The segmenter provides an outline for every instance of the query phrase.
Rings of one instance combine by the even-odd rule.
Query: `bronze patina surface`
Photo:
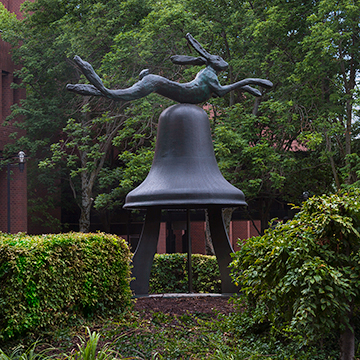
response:
[[[201,70],[196,76],[193,81],[186,83],[178,83],[161,76],[149,73],[147,69],[141,71],[139,81],[129,88],[113,90],[108,89],[104,86],[102,81],[88,62],[82,60],[79,56],[75,56],[74,60],[88,80],[93,85],[83,84],[67,84],[67,90],[83,95],[103,96],[113,100],[122,101],[130,101],[144,97],[154,92],[178,102],[196,104],[206,101],[212,97],[221,97],[233,90],[237,89],[248,92],[256,96],[261,96],[260,91],[248,85],[258,85],[269,89],[273,84],[268,80],[253,78],[245,79],[229,85],[222,86],[218,80],[217,73],[228,69],[228,63],[219,56],[210,54],[188,33],[186,36],[189,43],[201,56],[196,58],[190,56],[178,55],[171,56],[171,61],[176,64],[187,65],[206,65],[206,68]]]

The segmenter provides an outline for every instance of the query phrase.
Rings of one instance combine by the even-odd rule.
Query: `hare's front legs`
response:
[[[240,87],[239,90],[247,92],[254,96],[259,97],[262,95],[260,91],[257,89],[251,87],[247,85],[246,86]]]
[[[220,83],[214,84],[212,84],[213,90],[220,97],[235,89],[244,90],[256,96],[260,96],[262,94],[257,90],[247,85],[258,85],[266,88],[270,88],[274,85],[271,81],[257,78],[248,78],[229,85],[222,86]]]

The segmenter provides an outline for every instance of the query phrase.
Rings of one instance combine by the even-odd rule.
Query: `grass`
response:
[[[300,348],[297,342],[280,336],[275,337],[271,330],[265,327],[261,330],[257,327],[250,327],[251,321],[238,313],[226,315],[216,313],[212,316],[207,314],[198,314],[194,315],[189,313],[179,316],[175,316],[154,311],[150,316],[145,317],[134,311],[117,318],[105,319],[100,318],[84,321],[82,325],[49,331],[19,339],[15,342],[1,345],[0,360],[47,360],[51,358],[68,360],[111,360],[115,359],[162,360],[187,359],[196,360],[200,359],[221,360],[278,360],[282,359],[291,360],[309,359],[314,360],[337,359],[338,352],[330,346]],[[41,336],[42,341],[36,341],[35,336]],[[52,345],[44,345],[45,342]]]

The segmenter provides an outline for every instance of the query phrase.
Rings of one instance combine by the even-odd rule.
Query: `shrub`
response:
[[[29,331],[64,323],[79,316],[87,316],[94,313],[104,313],[121,312],[131,305],[130,276],[130,252],[124,240],[112,235],[108,235],[101,233],[91,234],[75,233],[37,236],[28,236],[22,233],[15,235],[0,234],[0,338],[8,338]]]
[[[182,254],[177,253],[173,254],[157,254],[155,255],[150,277],[150,293],[182,293],[188,291],[187,254]],[[216,258],[215,256],[211,256],[195,254],[192,257],[193,287],[193,291],[201,293],[221,293],[221,283],[219,270]]]
[[[349,353],[348,357],[344,355],[342,359],[353,358],[354,344],[354,316],[360,304],[360,191],[355,189],[348,192],[344,191],[329,196],[313,197],[303,204],[301,210],[293,220],[269,230],[263,236],[249,239],[235,255],[232,264],[232,278],[241,285],[242,291],[249,310],[256,314],[259,320],[268,320],[274,328],[284,330],[293,336],[297,334],[305,343],[321,338],[334,331],[340,333],[340,342],[342,354]]]

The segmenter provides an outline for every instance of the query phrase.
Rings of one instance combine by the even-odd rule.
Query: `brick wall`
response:
[[[205,254],[205,222],[192,222],[191,225],[191,233],[192,249],[192,253],[197,254]]]
[[[12,233],[16,233],[20,231],[27,232],[27,187],[26,166],[24,172],[20,172],[18,166],[14,164],[18,162],[15,157],[11,167],[10,184],[8,188],[7,175],[7,167],[0,168],[0,231],[8,232],[8,215],[10,215],[10,229]],[[25,90],[11,89],[10,83],[19,81],[14,76],[14,71],[17,67],[13,64],[10,54],[10,45],[0,39],[0,68],[1,72],[0,83],[0,115],[1,123],[4,123],[5,119],[11,113],[10,107],[16,102],[25,97]],[[21,135],[25,133],[11,125],[0,127],[0,152],[4,149],[5,144],[10,143],[9,134],[16,131]],[[2,4],[10,11],[20,16],[20,6],[23,0],[1,0]],[[10,195],[10,214],[8,214],[8,192]]]
[[[0,231],[4,232],[8,232],[8,226],[9,214],[10,214],[10,232],[12,233],[23,232],[27,230],[27,199],[26,176],[26,171],[20,172],[18,165],[10,165],[10,182],[8,185],[8,174],[7,167],[1,169],[0,174]],[[8,194],[10,201],[10,213],[8,211]]]
[[[259,235],[256,229],[261,229],[261,224],[260,220],[256,220],[254,221],[255,225],[250,221],[246,220],[235,220],[237,221],[232,221],[230,225],[230,241],[233,247],[234,251],[236,251],[239,249],[239,245],[237,243],[238,239],[245,240],[251,237]]]
[[[239,250],[238,239],[245,240],[251,237],[259,235],[256,229],[260,229],[261,225],[260,220],[256,220],[253,222],[246,220],[237,220],[231,221],[230,225],[229,240],[234,250],[235,251]],[[191,222],[192,253],[205,254],[205,222],[198,221],[196,222]],[[159,239],[157,250],[158,253],[166,253],[166,223],[161,223]],[[182,241],[182,235],[184,234],[184,230],[180,229],[175,229],[174,234],[176,237],[176,252],[183,252]]]
[[[157,253],[161,254],[166,253],[166,223],[161,222],[163,223],[160,224],[159,241],[158,239]]]

